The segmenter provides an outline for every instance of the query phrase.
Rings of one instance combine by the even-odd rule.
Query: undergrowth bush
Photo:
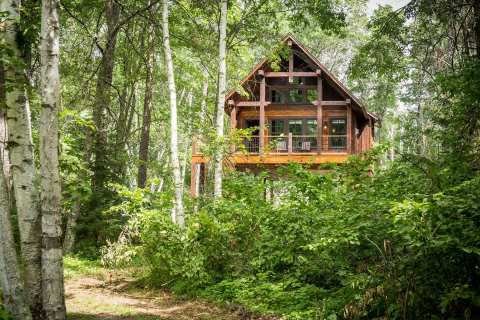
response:
[[[479,278],[480,236],[479,232],[480,178],[473,173],[468,180],[445,186],[441,170],[424,170],[417,164],[406,161],[394,163],[387,168],[374,167],[380,151],[374,150],[361,157],[354,157],[345,165],[326,174],[315,174],[298,165],[289,165],[282,170],[283,179],[273,183],[263,174],[234,173],[225,181],[223,198],[215,200],[205,197],[190,203],[186,229],[182,229],[170,222],[171,199],[150,201],[154,196],[147,191],[140,197],[126,194],[121,209],[129,211],[131,236],[127,247],[136,254],[132,261],[144,266],[149,285],[166,286],[178,293],[198,296],[226,303],[242,304],[253,312],[281,315],[288,319],[473,319],[479,317],[480,301]],[[443,181],[440,188],[436,182]]]

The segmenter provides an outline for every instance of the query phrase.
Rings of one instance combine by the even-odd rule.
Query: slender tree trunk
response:
[[[3,302],[8,312],[12,315],[15,320],[28,320],[32,319],[30,311],[25,299],[24,287],[17,258],[10,217],[10,202],[7,183],[3,170],[0,170],[0,282],[3,295]],[[4,165],[0,157],[0,166]]]
[[[41,42],[40,46],[41,60],[41,105],[39,134],[40,138],[40,173],[42,228],[42,276],[43,304],[47,320],[61,320],[66,319],[66,312],[64,294],[63,261],[63,252],[61,242],[62,235],[61,196],[58,147],[59,149],[58,115],[60,92],[59,57],[59,50],[60,44],[59,37],[60,29],[58,9],[60,0],[42,0],[41,29]]]
[[[156,62],[155,59],[155,44],[153,36],[153,30],[149,30],[152,36],[149,44],[146,71],[144,103],[142,125],[142,129],[139,150],[139,163],[137,185],[141,188],[145,188],[147,177],[147,167],[149,156],[150,133],[151,119],[151,107],[153,95],[153,75]]]
[[[72,210],[67,219],[63,248],[65,254],[72,253],[75,242],[75,232],[78,219],[81,213],[81,204],[79,200],[75,200],[72,206]]]
[[[93,120],[96,128],[94,140],[94,152],[95,158],[93,166],[93,190],[95,194],[102,194],[105,189],[105,183],[108,177],[107,131],[106,115],[106,111],[110,105],[111,98],[110,95],[112,83],[114,65],[115,61],[114,58],[117,39],[117,32],[116,27],[118,23],[120,14],[120,9],[118,3],[113,0],[105,0],[106,20],[107,27],[106,38],[106,44],[102,56],[100,70],[97,77],[96,92],[93,114]]]
[[[163,42],[168,86],[170,101],[170,138],[171,160],[175,189],[175,217],[174,222],[183,227],[184,225],[183,189],[183,183],[181,179],[180,165],[179,161],[178,146],[177,117],[177,108],[176,93],[173,64],[171,50],[169,40],[169,24],[168,19],[169,15],[168,8],[168,0],[162,0],[162,4],[163,10],[162,14]]]
[[[227,16],[227,0],[221,0],[221,12],[219,28],[219,50],[218,73],[218,90],[217,99],[216,130],[217,136],[220,141],[224,134],[224,104],[226,85],[226,38]],[[221,197],[222,193],[223,157],[222,147],[219,147],[214,157],[214,195],[216,198]]]
[[[209,84],[209,75],[206,69],[205,68],[203,73],[204,79],[204,81],[202,89],[202,99],[201,103],[199,119],[201,124],[203,124],[206,119],[207,109],[208,88]],[[195,186],[196,194],[198,195],[200,194],[200,190],[201,168],[202,163],[197,163],[196,165],[195,163],[196,168],[195,173],[196,174],[195,181]]]
[[[81,215],[82,203],[83,199],[81,195],[77,195],[72,205],[71,211],[67,218],[67,220],[65,228],[65,232],[63,244],[63,248],[64,254],[72,253],[74,246],[76,238],[76,227],[78,219]],[[92,151],[92,142],[93,133],[91,129],[87,128],[85,133],[84,150],[84,155],[83,160],[88,167],[91,163]]]
[[[4,174],[7,185],[7,190],[10,194],[11,187],[10,170],[8,151],[7,148],[7,140],[8,134],[6,114],[6,97],[5,78],[5,74],[4,70],[3,63],[0,62],[0,160],[3,164],[1,169],[2,169]]]
[[[475,19],[474,24],[475,41],[476,49],[476,55],[477,59],[480,59],[480,1],[476,0],[473,1],[474,7],[474,15]]]
[[[36,176],[30,118],[30,110],[26,90],[27,80],[25,76],[26,70],[14,65],[5,65],[5,78],[7,82],[13,84],[6,93],[7,122],[8,130],[8,148],[10,159],[14,195],[16,203],[20,237],[21,259],[24,266],[23,274],[27,301],[34,319],[42,319],[43,315],[41,279],[41,239],[40,216],[38,204],[38,195],[35,183]],[[16,41],[18,32],[16,21],[20,20],[19,12],[21,5],[19,0],[0,1],[0,11],[7,11],[9,15],[2,32],[6,43],[13,52],[14,56],[19,60],[26,62],[20,51]]]
[[[188,127],[187,132],[184,133],[183,142],[184,149],[183,152],[183,157],[181,167],[181,178],[182,182],[184,182],[186,173],[187,163],[188,158],[190,158],[190,155],[188,155],[188,150],[190,149],[191,145],[188,140],[189,137],[192,130],[191,131],[192,126],[191,122]],[[193,94],[192,92],[188,92],[186,100],[186,102],[188,110],[192,110],[193,100]]]

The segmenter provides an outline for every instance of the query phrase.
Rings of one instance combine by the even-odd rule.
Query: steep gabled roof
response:
[[[333,85],[333,87],[340,91],[343,95],[347,97],[360,109],[361,109],[365,117],[371,117],[374,121],[379,119],[373,114],[367,111],[365,105],[334,76],[315,56],[311,54],[307,48],[302,44],[291,34],[288,34],[281,39],[280,43],[285,44],[290,40],[294,44],[299,47],[302,52],[309,58],[317,68],[321,70],[323,77]],[[243,86],[253,77],[254,77],[258,70],[264,67],[268,61],[268,58],[263,58],[253,69],[246,77],[245,76],[239,85]],[[230,90],[225,98],[225,102],[232,98],[235,93],[239,93],[235,90]]]

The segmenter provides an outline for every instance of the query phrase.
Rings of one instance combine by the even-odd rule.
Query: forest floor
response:
[[[68,319],[75,320],[143,320],[166,319],[225,320],[253,319],[240,308],[230,310],[216,306],[210,303],[199,300],[182,298],[174,295],[165,290],[140,288],[136,283],[134,279],[130,278],[123,272],[112,272],[104,269],[96,263],[87,265],[76,258],[65,258],[65,290]]]

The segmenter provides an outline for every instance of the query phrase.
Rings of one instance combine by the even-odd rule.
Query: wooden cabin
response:
[[[242,92],[232,90],[225,97],[225,109],[230,118],[231,129],[244,128],[253,128],[253,137],[243,140],[243,147],[235,149],[229,157],[229,161],[238,171],[260,166],[269,169],[292,162],[305,163],[316,165],[327,163],[343,163],[349,155],[363,152],[372,147],[376,117],[367,111],[364,105],[299,42],[290,34],[281,40],[281,45],[288,54],[275,63],[275,68],[266,57],[241,81]],[[205,164],[208,160],[194,146],[192,154],[192,196],[197,195],[201,190],[200,181],[205,179]]]

